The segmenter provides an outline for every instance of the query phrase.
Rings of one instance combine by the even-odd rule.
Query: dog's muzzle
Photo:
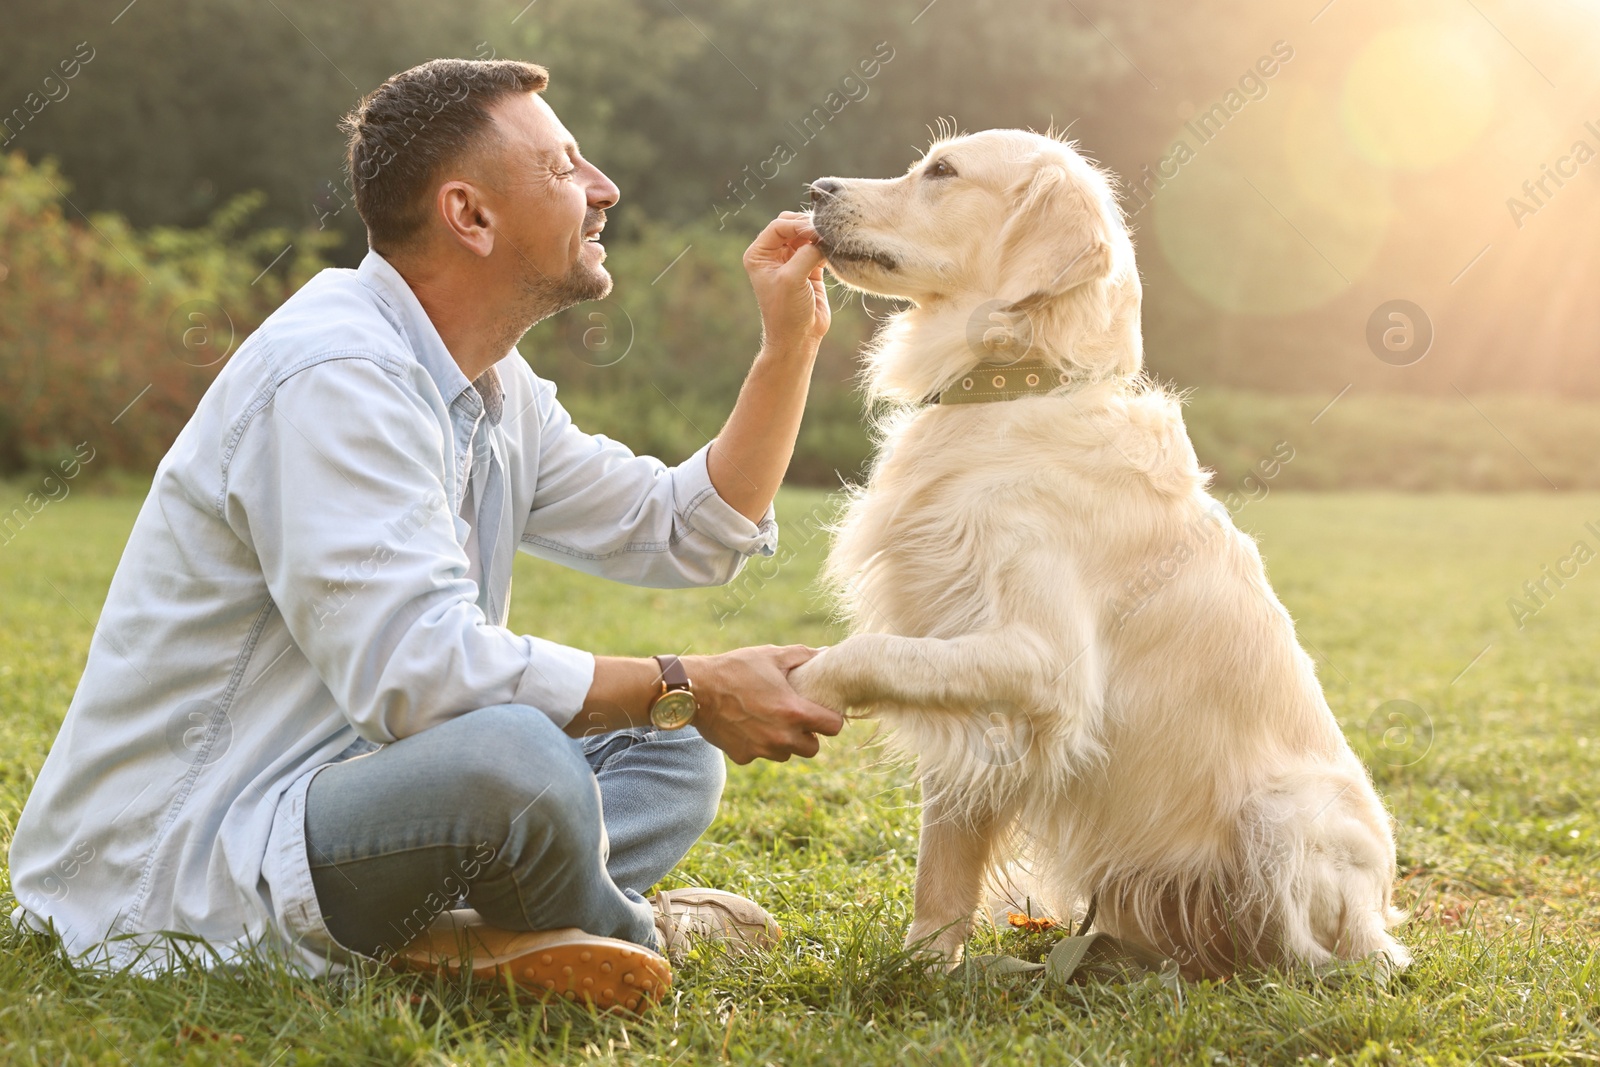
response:
[[[843,189],[842,183],[835,179],[829,178],[821,178],[809,183],[809,191],[810,201],[814,206],[839,195]]]

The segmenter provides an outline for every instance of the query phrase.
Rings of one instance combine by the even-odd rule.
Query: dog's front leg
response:
[[[840,710],[883,703],[921,710],[969,710],[1001,700],[1031,711],[1052,710],[1086,717],[1102,704],[1103,682],[1099,659],[1088,638],[1089,626],[1074,626],[1055,639],[1032,627],[1012,626],[947,639],[912,637],[881,633],[858,633],[827,649],[789,674],[796,690],[810,700]]]
[[[916,872],[913,921],[906,939],[907,946],[951,968],[959,962],[980,901],[985,874],[990,868],[997,839],[1003,833],[1008,816],[985,805],[973,806],[948,789],[940,787],[930,775],[923,778],[922,825]]]

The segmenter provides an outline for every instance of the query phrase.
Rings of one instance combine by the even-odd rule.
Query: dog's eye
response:
[[[941,178],[954,177],[956,174],[955,170],[944,160],[939,160],[929,165],[925,172],[925,176],[932,178]]]

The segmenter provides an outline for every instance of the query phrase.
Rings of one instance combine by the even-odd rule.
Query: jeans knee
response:
[[[462,768],[462,803],[490,816],[502,827],[506,846],[548,833],[556,841],[576,847],[598,847],[603,825],[597,783],[578,746],[541,712],[526,706],[500,705],[470,713],[461,719],[470,720],[471,752],[462,753],[456,765]]]
[[[511,859],[533,860],[536,856],[541,863],[557,863],[601,854],[605,835],[602,809],[597,782],[580,759],[579,764],[584,773],[552,778],[515,810],[507,812],[507,842],[513,853]]]
[[[687,810],[694,813],[701,833],[711,824],[718,812],[726,781],[726,764],[722,752],[696,733],[692,744],[686,743],[685,757],[690,773],[687,777],[692,784],[693,795],[688,798]]]

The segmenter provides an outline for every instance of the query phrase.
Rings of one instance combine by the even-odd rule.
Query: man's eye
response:
[[[930,165],[925,172],[926,176],[933,178],[955,177],[956,171],[945,161],[941,160]]]

